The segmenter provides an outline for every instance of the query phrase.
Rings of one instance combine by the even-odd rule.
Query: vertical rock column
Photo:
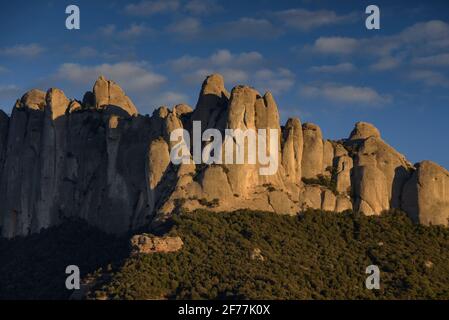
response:
[[[323,142],[321,129],[317,125],[310,123],[303,124],[304,147],[302,161],[302,176],[308,179],[312,178],[316,178],[317,175],[322,174],[323,168]]]
[[[47,228],[58,223],[60,206],[60,192],[63,192],[62,185],[66,153],[66,119],[65,114],[70,102],[61,90],[57,89],[51,89],[47,92],[46,99],[46,107],[44,112],[44,116],[41,143],[40,182],[40,184],[37,189],[39,194],[36,205],[35,227],[38,232],[43,228]]]
[[[11,117],[9,122],[8,135],[6,144],[5,159],[2,176],[0,182],[0,208],[2,223],[2,236],[9,238],[28,235],[36,230],[32,223],[36,220],[36,201],[40,187],[40,169],[41,139],[45,105],[45,92],[38,90],[31,90],[24,95],[16,104],[12,111]]]
[[[284,144],[282,152],[282,164],[284,168],[286,175],[286,179],[291,182],[300,184],[302,175],[302,167],[303,147],[304,149],[303,140],[303,133],[301,124],[300,119],[294,118],[288,120],[285,126],[284,131]]]
[[[5,159],[6,153],[6,148],[8,131],[9,123],[9,118],[7,114],[1,110],[0,111],[0,180],[2,176]],[[0,237],[2,233],[1,231],[2,229],[3,218],[2,216],[4,215],[2,211],[0,211]],[[0,196],[0,200],[2,200],[1,194]]]
[[[423,161],[417,165],[417,168],[408,182],[404,186],[402,197],[402,209],[405,210],[414,221],[427,225],[449,225],[449,172],[442,167],[430,161]]]

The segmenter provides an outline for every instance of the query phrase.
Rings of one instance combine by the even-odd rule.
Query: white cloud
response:
[[[269,39],[279,37],[284,31],[285,27],[305,31],[319,27],[354,21],[354,15],[337,15],[335,12],[326,10],[314,11],[310,11],[302,9],[292,9],[277,12],[259,17],[242,17],[238,19],[216,24],[209,25],[207,29],[202,26],[201,21],[192,17],[186,17],[173,23],[168,27],[167,31],[173,33],[183,36],[188,35],[188,40],[192,38],[202,39],[217,38],[235,39],[248,37],[249,38]],[[215,1],[197,0],[190,0],[182,9],[190,14],[197,15],[211,14],[223,10]]]
[[[414,25],[403,30],[397,37],[401,42],[406,43],[420,43],[424,42],[428,45],[432,47],[449,47],[449,25],[445,22],[437,20],[432,20],[425,22],[421,22]]]
[[[371,65],[370,68],[375,71],[384,71],[393,69],[399,66],[401,62],[400,59],[388,56],[387,57],[383,57],[377,62]]]
[[[123,30],[117,35],[120,37],[126,39],[136,38],[141,36],[150,35],[154,33],[154,30],[143,23],[137,24],[135,23]]]
[[[347,73],[352,72],[357,69],[356,68],[352,63],[339,63],[341,64],[331,65],[314,66],[309,69],[311,72],[318,73]]]
[[[167,32],[183,37],[190,37],[188,38],[199,36],[202,31],[201,22],[197,19],[192,17],[188,17],[177,21],[169,25],[166,30]]]
[[[246,38],[269,39],[277,37],[282,34],[282,30],[274,25],[268,19],[260,19],[245,17],[235,20],[222,23],[209,25],[205,27],[198,18],[188,17],[175,21],[166,28],[166,32],[173,34],[181,40],[211,40],[223,39],[232,40],[242,38]]]
[[[186,55],[179,58],[173,60],[169,62],[169,63],[173,70],[178,71],[188,70],[194,66],[199,64],[201,60],[201,58],[196,57],[188,55]]]
[[[152,1],[142,1],[138,3],[128,4],[125,8],[125,13],[136,16],[148,16],[152,15],[176,11],[180,6],[179,1],[175,0],[154,0]]]
[[[109,59],[113,59],[118,57],[118,55],[111,52],[100,51],[95,48],[90,46],[76,47],[70,46],[68,46],[63,49],[68,52],[74,57],[78,59],[90,59],[94,58]]]
[[[255,65],[260,64],[264,62],[264,59],[261,53],[254,51],[250,51],[252,52],[244,52],[239,54],[233,62],[234,65],[241,66]]]
[[[126,14],[136,16],[150,16],[158,14],[166,14],[183,12],[197,16],[214,14],[223,11],[223,7],[215,0],[192,0],[188,1],[172,0],[145,0],[140,2],[126,5],[124,11]]]
[[[399,56],[403,59],[409,59],[418,56],[441,54],[444,49],[446,52],[449,47],[449,24],[442,21],[436,21],[434,20],[413,25],[396,34],[385,36],[375,36],[368,38],[330,37],[321,37],[316,40],[313,45],[305,47],[306,51],[316,53],[342,55],[343,54],[354,54],[367,57],[385,58],[385,61],[378,61],[380,67],[389,65]],[[385,70],[389,70],[388,66]]]
[[[441,73],[436,71],[426,70],[414,70],[410,72],[409,77],[412,80],[422,82],[424,85],[432,87],[438,86],[443,87],[449,87],[449,79]]]
[[[372,88],[368,87],[360,87],[348,85],[332,84],[324,84],[322,85],[314,86],[312,85],[301,88],[300,92],[302,96],[310,98],[323,98],[331,102],[338,103],[345,103],[353,105],[357,104],[362,105],[378,106],[386,104],[391,101],[391,97],[386,95],[382,95]]]
[[[127,91],[134,92],[138,92],[150,90],[157,88],[166,81],[165,77],[151,71],[146,63],[142,62],[137,63],[127,62],[121,62],[114,64],[104,64],[92,66],[83,65],[72,63],[65,63],[60,66],[55,76],[56,79],[73,83],[85,85],[92,84],[101,75],[102,75],[115,81]]]
[[[156,106],[168,106],[168,107],[176,105],[182,103],[187,103],[189,99],[189,97],[181,93],[173,91],[165,91],[167,92],[162,92],[152,103]]]
[[[99,28],[96,33],[97,38],[102,37],[106,38],[109,40],[113,39],[124,40],[132,40],[144,36],[149,36],[155,34],[155,30],[149,27],[144,23],[134,23],[122,30],[118,30],[116,25],[112,24],[106,25]]]
[[[283,92],[287,91],[294,85],[295,81],[295,75],[289,70],[285,68],[279,68],[274,70],[267,69],[263,69],[256,72],[254,78],[256,87],[263,91],[269,91],[275,94],[279,94]]]
[[[228,64],[233,60],[233,56],[229,50],[219,50],[210,57],[210,62],[211,60],[212,64],[219,65]]]
[[[246,52],[235,54],[225,49],[221,49],[204,58],[192,56],[183,56],[168,63],[175,72],[183,72],[182,76],[185,82],[196,85],[204,80],[205,77],[213,73],[221,73],[229,85],[233,85],[246,82],[250,79],[248,72],[258,67],[263,61],[263,56],[258,52]]]
[[[262,39],[273,38],[277,37],[282,34],[282,30],[276,27],[273,23],[266,19],[259,19],[247,17],[244,17],[237,20],[228,22],[216,27],[211,34],[213,35],[215,34],[219,37],[231,38],[231,39],[247,37],[250,37]]]
[[[6,67],[0,66],[0,74],[7,73],[9,71]]]
[[[8,47],[0,48],[0,55],[12,56],[16,57],[18,56],[28,58],[32,58],[37,56],[41,54],[46,50],[45,48],[38,44],[33,43],[31,44],[21,44],[10,47]]]
[[[186,55],[171,61],[169,63],[173,70],[178,71],[182,71],[196,69],[213,69],[217,67],[232,67],[247,68],[251,66],[260,65],[264,60],[263,55],[255,51],[236,54],[231,53],[229,50],[222,49],[215,52],[208,57],[204,58]]]
[[[247,82],[249,78],[249,76],[247,72],[240,69],[230,68],[225,68],[218,71],[221,73],[228,83],[234,84]]]
[[[321,53],[326,54],[349,54],[354,52],[358,47],[358,43],[356,39],[344,37],[319,37],[315,42],[311,50]]]
[[[286,26],[299,30],[304,31],[320,27],[333,25],[350,22],[354,21],[355,16],[353,14],[345,15],[339,15],[333,11],[327,10],[311,11],[303,9],[291,9],[287,10],[281,11],[275,13],[275,16],[279,18]]]
[[[188,12],[195,15],[209,15],[215,13],[223,11],[223,7],[219,5],[216,1],[210,0],[192,0],[190,1],[189,1],[185,4],[184,9]]]
[[[96,57],[100,55],[98,51],[94,48],[86,46],[79,48],[77,55],[82,58],[92,58]]]
[[[285,68],[271,68],[267,67],[267,63],[261,53],[254,51],[250,52],[234,53],[226,49],[221,49],[206,57],[191,56],[187,55],[171,61],[168,63],[174,72],[179,73],[186,83],[195,85],[196,86],[203,81],[205,77],[213,73],[220,73],[224,78],[228,86],[234,86],[240,84],[245,84],[252,85],[262,91],[270,91],[276,94],[287,91],[294,85],[295,79],[295,75],[289,70]]]
[[[0,85],[0,93],[3,94],[11,92],[15,92],[21,89],[15,85]]]
[[[99,27],[97,33],[101,36],[108,37],[112,36],[117,33],[116,26],[113,24],[109,24],[104,26]]]
[[[222,67],[221,68],[209,69],[203,68],[192,71],[183,75],[184,82],[191,84],[196,87],[201,83],[202,83],[207,76],[212,74],[217,73],[221,74],[224,78],[227,84],[234,85],[248,81],[249,77],[246,71],[232,68]]]
[[[436,67],[445,66],[449,66],[449,53],[442,53],[444,54],[440,54],[422,57],[413,58],[412,63],[418,65],[422,65]]]

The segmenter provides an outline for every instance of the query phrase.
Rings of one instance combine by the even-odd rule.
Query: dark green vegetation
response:
[[[105,297],[123,299],[143,299],[166,298],[193,299],[396,299],[449,298],[449,230],[442,227],[426,227],[412,224],[405,214],[398,212],[391,212],[378,217],[371,217],[350,213],[339,214],[311,211],[297,217],[284,216],[258,212],[212,213],[199,211],[176,217],[170,234],[181,236],[186,246],[178,253],[135,256],[126,260],[123,266],[114,272],[108,284],[97,287],[97,292],[92,292],[91,297]],[[366,266],[377,264],[381,270],[381,290],[370,291],[365,288]],[[255,247],[261,250],[264,261],[250,259]]]
[[[121,239],[107,235],[94,228],[88,227],[85,223],[78,221],[65,222],[61,227],[54,227],[44,231],[37,235],[11,240],[0,239],[0,299],[68,299],[71,294],[65,287],[66,274],[65,270],[68,265],[78,265],[82,276],[99,268],[115,262],[120,263],[129,253],[127,239]]]
[[[95,272],[100,276],[108,282],[99,284],[90,293],[90,298],[147,299],[161,298],[262,299],[395,299],[449,298],[449,229],[434,226],[428,227],[412,224],[405,214],[393,211],[377,218],[350,213],[339,214],[311,211],[296,217],[276,215],[269,213],[241,211],[221,214],[198,211],[175,217],[170,235],[180,235],[184,242],[184,248],[178,253],[128,256],[127,237],[122,239],[112,237],[78,223],[65,225],[28,238],[0,242],[0,298],[66,298],[70,295],[65,288],[65,267],[69,264],[78,264],[83,274]],[[373,263],[381,268],[381,291],[365,289],[365,268]],[[264,261],[250,259],[255,248],[260,249]]]

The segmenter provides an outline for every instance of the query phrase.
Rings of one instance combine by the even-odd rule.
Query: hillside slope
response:
[[[441,227],[427,227],[414,224],[401,212],[391,212],[379,217],[368,217],[347,212],[341,214],[312,211],[298,217],[276,215],[268,213],[243,211],[219,214],[198,211],[175,218],[175,225],[171,233],[182,236],[185,246],[179,253],[143,255],[127,259],[125,263],[97,293],[92,293],[90,297],[129,299],[175,298],[180,299],[410,299],[449,298],[449,230]],[[365,289],[366,267],[373,264],[378,265],[381,270],[381,290],[369,290]]]

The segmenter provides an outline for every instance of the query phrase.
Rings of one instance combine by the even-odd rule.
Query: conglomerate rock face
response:
[[[369,123],[361,122],[356,124],[348,139],[337,141],[324,140],[320,127],[292,117],[281,127],[277,104],[270,93],[261,94],[251,87],[237,86],[228,93],[222,76],[215,74],[205,79],[195,110],[183,103],[172,108],[160,107],[150,116],[140,116],[131,100],[115,82],[99,77],[92,91],[85,94],[82,101],[69,100],[60,89],[51,89],[46,92],[31,89],[18,101],[9,116],[0,110],[0,221],[1,235],[9,238],[28,235],[57,224],[68,218],[80,218],[110,233],[123,233],[146,226],[156,227],[178,212],[203,208],[217,212],[244,209],[262,210],[282,214],[296,214],[309,208],[338,212],[354,210],[371,215],[393,208],[403,209],[418,223],[448,225],[449,213],[449,172],[428,160],[414,166],[382,139],[379,130]],[[276,155],[278,160],[275,172],[269,175],[260,175],[262,165],[258,163],[233,164],[225,162],[205,165],[192,160],[188,163],[174,164],[170,156],[176,145],[169,137],[176,129],[184,129],[192,136],[190,150],[193,156],[194,121],[201,121],[201,134],[213,128],[223,133],[229,129],[250,130],[268,129],[277,133],[275,142],[270,136],[264,141],[257,135],[257,145],[266,142],[266,156]],[[199,148],[204,148],[215,141],[201,141]],[[274,142],[278,149],[272,150],[267,147]],[[236,141],[231,139],[229,145],[236,148]],[[245,151],[245,159],[251,156]]]
[[[423,224],[440,224],[444,225],[449,223],[449,172],[440,166],[430,161],[424,161],[419,163],[411,178],[407,181],[403,190],[402,203],[402,208],[408,212],[412,219]]]

